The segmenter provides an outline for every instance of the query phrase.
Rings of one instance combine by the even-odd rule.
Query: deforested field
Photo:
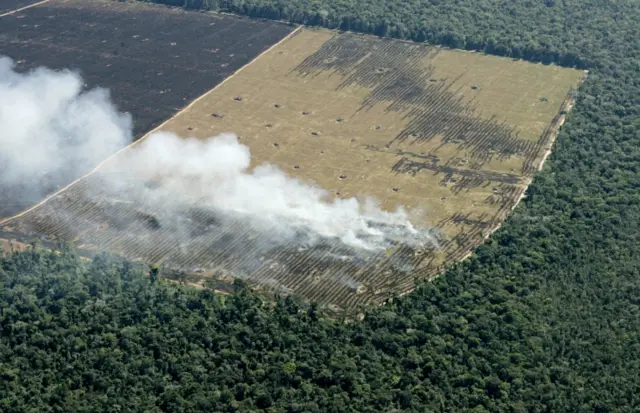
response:
[[[293,27],[279,23],[205,13],[191,13],[180,9],[163,7],[137,2],[123,2],[103,0],[53,0],[0,18],[0,54],[15,59],[19,72],[43,66],[53,69],[71,69],[80,71],[89,88],[97,86],[108,88],[120,111],[131,113],[134,120],[134,136],[138,138],[173,115],[190,102],[210,89],[292,31]],[[44,194],[31,194],[28,188],[4,188],[0,186],[0,219],[12,215],[37,202]],[[3,0],[0,4],[0,14],[26,6],[28,2],[16,0]],[[51,182],[51,190],[70,183],[74,177],[66,176],[55,182]]]
[[[416,250],[403,244],[379,253],[355,254],[338,241],[329,240],[309,249],[292,244],[266,250],[259,241],[262,235],[240,218],[221,229],[215,212],[197,205],[183,211],[181,222],[188,222],[189,232],[177,231],[170,225],[162,226],[161,211],[140,210],[100,183],[107,172],[96,173],[22,218],[9,223],[2,231],[47,235],[49,239],[67,239],[86,249],[104,248],[128,258],[150,262],[165,262],[193,280],[244,278],[262,288],[298,295],[342,309],[382,302],[391,295],[411,291],[415,279],[435,276],[446,264],[464,258],[496,228],[516,204],[551,147],[556,133],[572,103],[571,93],[585,75],[580,71],[373,37],[306,28],[299,30],[162,127],[183,136],[209,137],[228,130],[236,133],[251,150],[253,164],[273,163],[291,175],[327,188],[335,197],[372,196],[390,210],[401,204],[414,211],[414,225],[434,229],[439,235],[438,245]]]

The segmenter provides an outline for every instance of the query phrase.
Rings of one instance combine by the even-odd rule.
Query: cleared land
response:
[[[121,111],[131,113],[135,122],[134,133],[137,138],[172,116],[194,99],[210,89],[292,31],[293,27],[275,22],[261,21],[205,13],[189,13],[179,9],[155,6],[138,2],[122,2],[98,0],[53,0],[46,3],[0,18],[0,53],[15,59],[19,72],[42,66],[57,69],[78,69],[89,87],[101,86],[110,89],[113,100]],[[0,218],[11,216],[40,200],[44,194],[31,194],[28,188],[0,188]],[[29,4],[24,2],[6,0],[1,4],[12,10]],[[67,175],[65,181],[51,182],[51,190],[69,183],[75,178]]]
[[[274,163],[293,176],[312,181],[340,197],[368,195],[379,199],[388,210],[400,205],[423,210],[413,218],[416,225],[437,228],[442,236],[439,247],[417,251],[404,245],[382,253],[353,257],[344,245],[330,240],[309,250],[293,245],[258,251],[260,235],[241,220],[219,228],[215,212],[198,205],[184,211],[184,219],[190,223],[188,233],[179,233],[169,224],[155,218],[162,212],[142,211],[118,199],[118,195],[101,191],[101,173],[92,175],[21,219],[10,223],[2,230],[49,234],[49,238],[68,239],[87,249],[104,248],[130,258],[152,262],[167,261],[176,269],[200,268],[189,276],[225,280],[238,275],[261,286],[314,299],[343,309],[381,302],[391,295],[411,290],[415,278],[436,275],[445,263],[463,258],[500,224],[520,197],[549,148],[571,102],[569,93],[584,76],[584,72],[408,43],[324,30],[303,29],[253,62],[163,127],[180,135],[204,138],[226,131],[236,132],[251,149],[254,164]],[[72,221],[64,211],[73,211]]]

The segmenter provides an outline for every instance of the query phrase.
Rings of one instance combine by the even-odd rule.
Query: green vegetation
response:
[[[599,47],[622,46],[623,50],[633,47],[634,17],[637,13],[637,3],[632,0],[617,1],[579,0],[502,1],[488,0],[471,1],[417,0],[316,0],[142,0],[194,9],[217,10],[256,17],[289,21],[295,23],[395,37],[471,50],[483,50],[491,54],[516,57],[534,61],[555,62],[568,66],[588,67],[608,57]]]
[[[238,1],[224,5],[223,9],[259,15],[317,22],[317,14],[337,25],[345,16],[366,21],[371,29],[388,20],[388,35],[404,26],[403,35],[447,44],[481,48],[497,54],[515,55],[516,45],[530,45],[531,57],[590,66],[591,70],[547,165],[528,190],[528,196],[502,227],[472,258],[449,269],[446,275],[387,306],[369,312],[363,321],[346,324],[324,319],[315,307],[303,310],[290,298],[269,307],[245,288],[230,297],[150,281],[124,264],[111,265],[105,257],[87,267],[69,255],[22,253],[0,260],[0,410],[8,412],[39,411],[159,411],[388,412],[398,410],[421,412],[631,412],[640,409],[640,166],[640,10],[635,1],[484,1],[384,3],[376,0],[353,3]],[[287,14],[271,16],[269,10],[287,10]]]
[[[80,262],[73,254],[27,252],[14,254],[0,261],[0,377],[0,408],[3,412],[240,411],[308,412],[389,411],[523,411],[630,411],[637,385],[637,308],[621,311],[615,301],[627,305],[639,296],[630,284],[605,297],[612,309],[596,308],[602,316],[589,316],[588,300],[584,299],[585,316],[570,320],[557,309],[558,293],[535,281],[501,280],[488,275],[467,276],[460,269],[441,282],[423,285],[415,294],[367,315],[363,322],[346,324],[323,319],[315,306],[303,309],[292,299],[283,299],[272,305],[238,284],[239,291],[229,297],[165,283],[152,283],[140,271],[102,255],[89,264]],[[597,291],[579,292],[573,294],[587,296]]]

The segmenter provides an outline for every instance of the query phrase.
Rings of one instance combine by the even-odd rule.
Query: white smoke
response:
[[[244,215],[272,227],[279,228],[284,234],[288,228],[298,232],[305,230],[320,237],[339,238],[346,244],[357,248],[372,249],[387,248],[392,237],[401,236],[401,241],[419,242],[418,238],[419,232],[413,228],[405,211],[401,208],[394,212],[383,211],[372,198],[360,203],[356,198],[330,200],[329,193],[313,184],[290,177],[275,165],[261,164],[250,170],[251,160],[249,147],[239,143],[235,134],[228,133],[204,140],[193,138],[184,139],[170,133],[161,132],[153,134],[140,144],[113,163],[109,169],[114,169],[143,181],[154,180],[160,183],[160,187],[145,188],[138,198],[156,204],[174,204],[177,196],[183,202],[209,206],[219,211]],[[122,185],[123,180],[117,179],[115,185]]]
[[[14,62],[9,58],[0,56],[0,166],[0,183],[11,185],[29,185],[32,191],[46,190],[43,185],[71,180],[131,141],[131,119],[129,115],[118,113],[110,99],[108,91],[104,89],[83,90],[84,83],[78,74],[70,71],[53,71],[42,67],[23,75],[14,71]]]
[[[304,232],[306,243],[325,238],[338,238],[347,245],[358,249],[375,250],[387,248],[395,241],[417,245],[432,241],[429,233],[414,229],[406,212],[401,208],[393,212],[383,211],[371,198],[360,202],[356,198],[330,200],[328,192],[310,183],[291,178],[274,165],[264,164],[251,169],[250,148],[239,143],[235,135],[229,133],[203,140],[193,138],[183,139],[167,132],[158,132],[113,159],[100,173],[111,193],[146,210],[152,210],[163,219],[193,205],[210,207],[220,213],[245,219],[250,226],[273,229],[272,235],[287,238]],[[38,187],[48,173],[58,176],[61,182],[88,170],[129,142],[131,138],[131,120],[129,116],[118,113],[110,101],[107,91],[99,89],[84,92],[82,79],[75,73],[39,69],[26,74],[15,73],[11,59],[0,58],[0,140],[3,168],[1,181],[16,182],[30,181]],[[157,182],[153,187],[148,186],[149,181]]]

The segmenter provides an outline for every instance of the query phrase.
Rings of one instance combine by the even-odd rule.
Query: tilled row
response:
[[[100,175],[96,173],[10,225],[20,232],[39,236],[50,241],[69,241],[78,247],[90,250],[105,250],[131,260],[164,265],[167,269],[225,279],[240,278],[277,293],[293,294],[342,309],[350,309],[381,302],[393,295],[412,290],[415,278],[433,277],[443,268],[434,259],[436,252],[445,256],[446,262],[462,258],[483,239],[488,227],[502,220],[519,194],[518,187],[503,184],[493,197],[500,198],[501,208],[493,217],[481,217],[475,220],[461,214],[439,223],[441,230],[448,226],[460,227],[460,233],[448,239],[441,239],[438,246],[428,245],[420,249],[398,244],[394,249],[376,252],[357,251],[336,239],[323,239],[310,243],[297,236],[280,238],[273,235],[276,229],[240,216],[228,216],[202,205],[190,205],[179,211],[171,210],[160,204],[135,202],[119,198],[115,191],[111,191]]]

